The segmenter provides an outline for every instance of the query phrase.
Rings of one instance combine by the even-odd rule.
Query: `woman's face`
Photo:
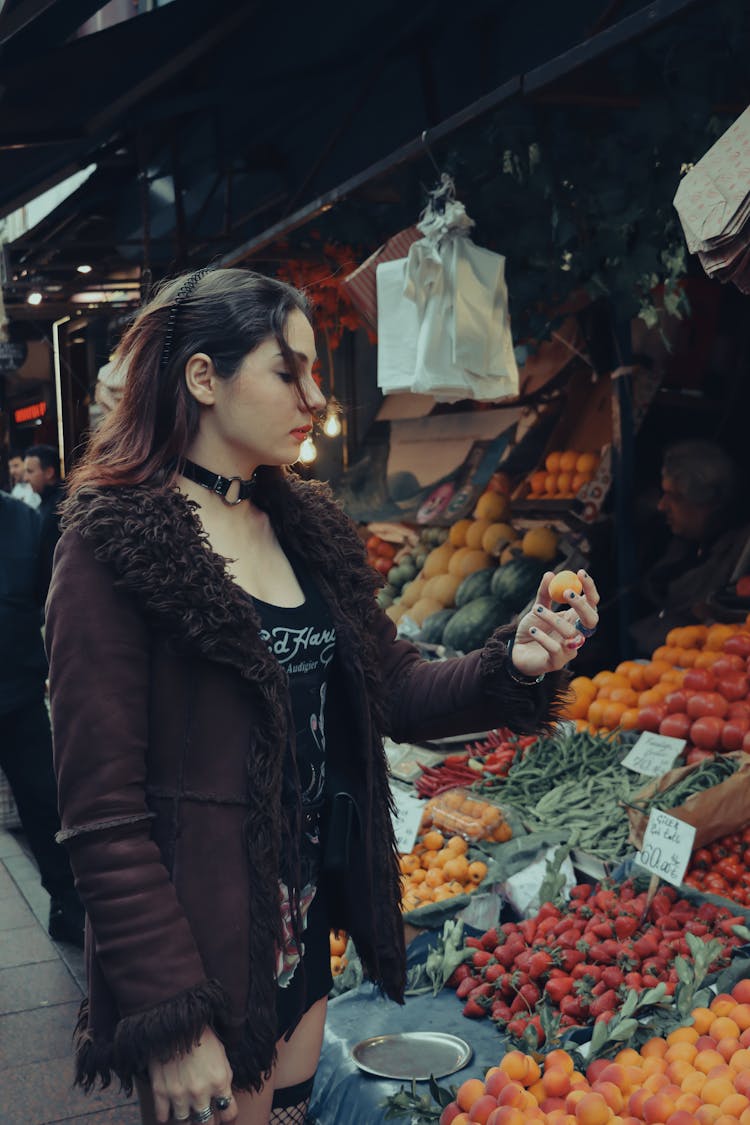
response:
[[[325,408],[325,399],[312,377],[312,368],[315,361],[315,342],[312,328],[302,311],[294,310],[286,321],[285,336],[290,348],[297,354],[301,375],[301,387],[304,398],[286,364],[275,338],[271,337],[246,355],[234,377],[229,380],[216,379],[214,383],[214,401],[210,410],[201,412],[200,437],[208,437],[213,442],[217,440],[254,469],[259,465],[285,465],[298,461],[300,445],[312,428],[311,412],[317,412]]]

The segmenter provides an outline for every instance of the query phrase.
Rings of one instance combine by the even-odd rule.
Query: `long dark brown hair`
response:
[[[181,275],[163,284],[130,325],[117,349],[116,360],[126,365],[127,375],[122,400],[91,437],[88,448],[68,479],[68,490],[73,493],[83,487],[161,485],[169,482],[197,431],[201,407],[189,391],[183,374],[188,357],[200,351],[209,355],[219,378],[232,379],[246,355],[270,337],[274,337],[302,395],[299,361],[284,337],[288,315],[298,309],[311,321],[311,309],[303,293],[283,282],[242,269],[214,269],[199,277],[189,294],[179,300],[173,312],[176,296],[192,275]],[[175,323],[167,363],[162,362],[170,312]]]

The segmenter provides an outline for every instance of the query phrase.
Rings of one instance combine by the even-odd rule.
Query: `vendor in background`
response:
[[[712,619],[714,615],[709,607],[710,597],[727,585],[750,535],[750,527],[743,524],[737,512],[737,472],[731,460],[719,446],[709,441],[692,440],[673,445],[666,450],[662,466],[661,495],[658,506],[668,525],[671,537],[663,554],[644,574],[638,590],[640,617],[631,626],[636,656],[648,657],[663,642],[671,628]]]
[[[26,480],[24,458],[20,452],[11,449],[8,455],[8,468],[11,486],[10,495],[14,498],[22,501],[35,510],[40,507],[41,498],[34,490],[30,483]]]
[[[57,542],[60,537],[59,508],[64,496],[64,490],[59,475],[59,455],[53,446],[39,444],[26,450],[24,462],[26,480],[40,500],[38,511],[42,520],[40,547],[40,568],[42,589],[45,596],[51,578],[54,553]]]

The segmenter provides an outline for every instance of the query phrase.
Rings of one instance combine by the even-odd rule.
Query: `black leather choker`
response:
[[[190,460],[185,459],[180,462],[179,470],[182,475],[219,496],[228,506],[235,506],[243,501],[251,498],[255,484],[255,475],[248,480],[244,480],[238,476],[228,477],[213,473]],[[232,494],[230,499],[230,489]]]

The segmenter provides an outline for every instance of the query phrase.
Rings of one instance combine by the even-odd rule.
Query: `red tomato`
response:
[[[724,724],[723,719],[713,715],[704,715],[695,720],[690,729],[690,740],[698,747],[704,750],[715,751],[719,749],[721,744],[721,737]]]
[[[689,695],[686,691],[678,690],[667,695],[664,701],[667,707],[668,714],[679,713],[687,714],[687,703]]]
[[[750,633],[739,633],[727,639],[722,647],[724,653],[739,655],[743,657],[750,657]]]
[[[743,752],[750,754],[750,730],[743,738],[742,748]]]
[[[692,721],[688,715],[683,713],[673,713],[667,715],[662,721],[659,726],[659,734],[680,739],[687,739],[690,731]]]
[[[727,654],[725,653],[717,658],[717,659],[711,666],[712,673],[718,681],[728,673],[737,672],[745,672],[746,659],[738,654]]]
[[[750,728],[750,719],[738,717],[725,721],[722,733],[721,740],[722,748],[727,751],[737,751],[742,749],[744,737]]]
[[[377,555],[385,558],[392,559],[396,556],[397,548],[393,543],[382,541],[377,548]]]
[[[649,731],[658,733],[661,722],[666,718],[667,712],[666,704],[660,703],[641,708],[638,713],[637,728],[643,731]]]
[[[687,753],[685,759],[686,764],[689,765],[698,764],[704,760],[713,758],[714,754],[710,751],[701,749],[697,747],[692,747]]]
[[[745,717],[750,718],[750,700],[740,700],[742,701],[731,702],[729,707],[728,716],[729,718],[738,717]]]
[[[377,571],[383,575],[386,576],[393,566],[393,559],[382,557],[378,557],[373,560],[372,564]]]
[[[705,691],[692,694],[688,700],[687,713],[691,719],[697,719],[706,716],[725,717],[728,711],[728,701],[717,692]]]
[[[368,538],[366,542],[366,547],[367,551],[376,554],[378,548],[382,541],[379,537],[373,535]]]
[[[748,679],[746,675],[738,672],[725,674],[718,680],[717,687],[717,691],[726,699],[731,702],[741,701],[747,698],[748,692]]]
[[[715,686],[715,678],[710,670],[701,668],[692,668],[685,675],[682,686],[684,690],[690,693],[699,692],[712,691]]]

